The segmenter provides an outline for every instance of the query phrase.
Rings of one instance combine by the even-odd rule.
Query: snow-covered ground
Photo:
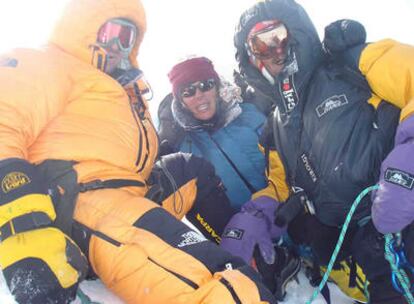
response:
[[[287,286],[287,294],[285,300],[281,303],[290,304],[305,304],[311,296],[313,292],[313,288],[309,285],[308,281],[304,274],[301,272],[298,277],[299,284],[295,281],[290,282]],[[98,302],[102,304],[122,304],[123,302],[106,288],[103,285],[99,280],[94,281],[85,281],[80,284],[81,290],[90,297],[92,301]],[[0,304],[14,304],[16,303],[8,290],[2,274],[0,271]],[[353,302],[341,293],[335,285],[331,284],[329,286],[331,294],[331,299],[334,304],[351,304]],[[319,295],[317,299],[312,303],[317,304],[324,304],[326,303],[323,298]],[[79,304],[81,303],[80,299],[76,299],[72,304]]]

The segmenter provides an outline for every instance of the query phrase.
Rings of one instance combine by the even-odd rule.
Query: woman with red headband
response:
[[[250,198],[252,193],[266,186],[264,171],[265,160],[258,147],[258,139],[265,121],[265,116],[258,111],[254,105],[241,102],[240,89],[226,81],[221,81],[210,60],[204,57],[193,57],[185,60],[175,65],[168,74],[172,86],[173,98],[160,106],[160,140],[169,143],[175,151],[192,153],[208,160],[215,166],[216,171],[221,178],[232,206],[237,209]],[[170,114],[171,120],[164,119]]]
[[[251,199],[252,194],[265,187],[265,156],[259,151],[258,142],[266,117],[251,103],[242,102],[239,88],[219,77],[211,61],[204,57],[192,57],[176,64],[168,74],[172,87],[173,94],[166,97],[159,109],[160,129],[159,135],[164,149],[168,142],[171,151],[183,151],[202,157],[212,163],[217,174],[221,178],[227,196],[235,213],[240,210],[241,206]],[[277,258],[274,250],[273,241],[261,245],[270,253],[256,256],[256,263],[260,271],[266,268],[265,282],[270,290],[282,298],[282,287],[298,270],[300,261],[283,248],[276,248]],[[207,218],[203,218],[211,227],[216,227],[215,222],[224,219],[228,221],[230,217],[224,204],[211,201],[209,205],[210,213],[216,212],[216,208],[221,210],[221,215],[215,217],[206,212]],[[235,254],[241,257],[248,256],[250,252],[242,250]],[[190,217],[198,228],[201,224]],[[257,224],[252,217],[251,226]]]

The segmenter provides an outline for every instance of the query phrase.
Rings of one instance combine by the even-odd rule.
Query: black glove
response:
[[[325,34],[323,42],[323,47],[327,54],[332,55],[339,53],[358,45],[364,44],[366,41],[366,32],[364,26],[360,23],[356,21],[347,19],[343,19],[334,22],[325,27]]]
[[[413,223],[406,227],[402,233],[403,237],[403,240],[405,244],[405,252],[408,260],[413,266],[414,264],[414,223]]]
[[[159,156],[163,156],[177,152],[178,151],[175,151],[173,147],[168,141],[169,140],[164,140],[160,143],[159,150]]]
[[[303,189],[295,187],[292,194],[285,203],[281,204],[281,207],[276,210],[275,217],[275,224],[280,227],[283,227],[289,224],[293,219],[307,208],[312,214],[313,210],[313,207],[310,207],[311,204],[306,195]]]

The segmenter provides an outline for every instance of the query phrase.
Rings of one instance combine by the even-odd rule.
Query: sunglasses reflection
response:
[[[212,89],[216,84],[214,79],[209,79],[190,84],[189,86],[185,87],[181,90],[181,97],[186,98],[192,97],[196,94],[197,88],[202,92],[206,92]]]

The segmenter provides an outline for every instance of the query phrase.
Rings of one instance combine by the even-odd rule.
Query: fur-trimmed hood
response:
[[[239,116],[242,111],[239,104],[242,101],[240,88],[229,82],[221,78],[220,83],[219,92],[217,102],[217,108],[216,113],[213,118],[207,121],[201,121],[194,118],[193,114],[185,108],[180,100],[176,99],[172,100],[171,109],[172,113],[175,120],[184,130],[191,131],[200,129],[215,130],[226,126]]]

